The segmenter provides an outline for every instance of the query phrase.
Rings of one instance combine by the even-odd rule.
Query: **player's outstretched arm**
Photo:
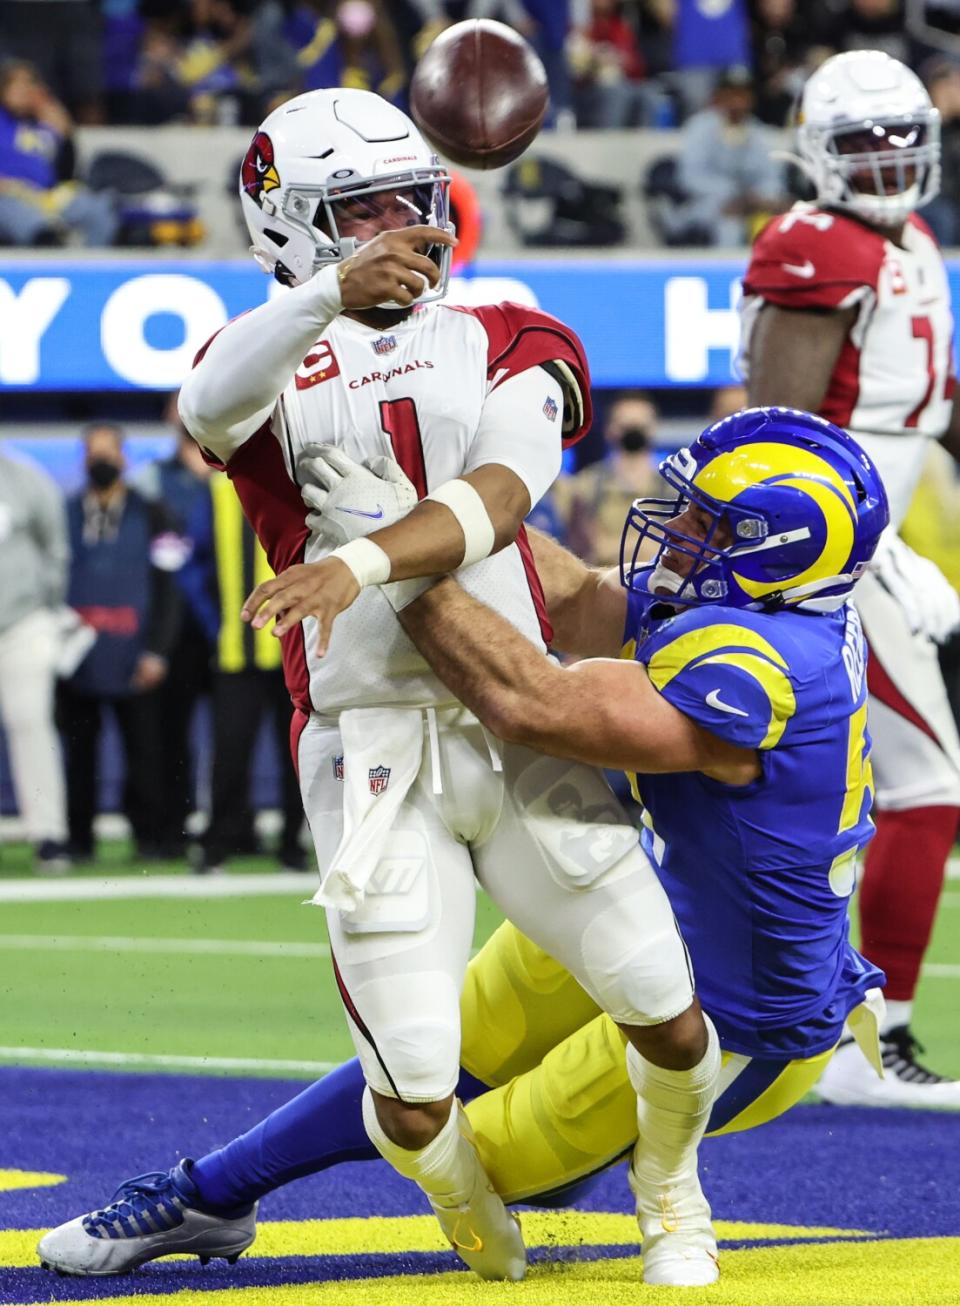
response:
[[[758,764],[754,752],[727,744],[686,717],[656,691],[641,664],[598,658],[564,670],[543,655],[504,619],[466,593],[451,580],[445,579],[403,610],[400,621],[428,662],[452,692],[501,738],[555,755],[605,767],[650,773],[700,771],[728,784],[744,784],[756,778]]]
[[[761,310],[750,341],[748,396],[749,406],[780,405],[817,413],[823,401],[843,345],[857,312],[857,308],[829,311],[788,309],[768,302]]]
[[[554,632],[552,644],[557,651],[581,657],[617,657],[622,646],[627,604],[617,569],[590,567],[548,535],[528,526],[527,530],[537,571],[544,593],[549,620]]]
[[[437,266],[419,251],[427,243],[455,244],[453,236],[432,227],[418,226],[376,235],[345,263],[322,269],[303,285],[293,288],[227,324],[212,340],[181,389],[178,408],[185,427],[198,443],[225,461],[262,426],[311,347],[337,315],[391,301],[406,305],[422,292],[424,281],[434,286],[439,275]]]
[[[458,492],[463,502],[450,505],[431,499],[423,500],[407,517],[384,529],[345,545],[320,562],[296,565],[256,587],[246,601],[240,615],[259,630],[275,618],[273,633],[279,638],[308,616],[317,620],[316,655],[326,654],[335,617],[352,604],[363,588],[393,581],[442,575],[479,558],[469,550],[477,547],[480,559],[498,551],[514,540],[531,503],[525,483],[509,468],[489,464],[450,483],[464,488]],[[471,537],[471,511],[484,538],[478,545]]]

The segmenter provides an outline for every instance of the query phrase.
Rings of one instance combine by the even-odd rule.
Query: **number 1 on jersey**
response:
[[[425,498],[428,491],[421,430],[415,404],[412,398],[406,397],[390,401],[382,400],[379,405],[381,427],[390,439],[396,461],[413,484],[419,499]]]

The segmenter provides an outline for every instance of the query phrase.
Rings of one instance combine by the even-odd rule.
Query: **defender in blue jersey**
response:
[[[627,770],[644,809],[643,845],[661,877],[689,949],[700,1001],[719,1031],[724,1063],[709,1132],[746,1128],[781,1114],[814,1083],[848,1019],[868,1052],[883,975],[860,958],[848,941],[846,906],[856,880],[856,854],[871,835],[869,741],[866,725],[863,638],[847,597],[868,563],[889,513],[875,467],[848,436],[821,419],[784,409],[755,409],[717,423],[662,468],[675,498],[636,502],[626,525],[620,578],[593,572],[549,540],[533,541],[557,646],[589,659],[567,669],[545,658],[511,626],[447,580],[407,607],[401,620],[436,671],[494,733],[549,753]],[[463,1000],[462,1094],[486,1171],[509,1202],[565,1188],[630,1153],[643,1243],[694,1269],[687,1282],[709,1282],[716,1246],[692,1168],[690,1188],[663,1193],[656,1210],[648,1209],[638,1172],[655,1173],[671,1131],[669,1113],[637,1114],[636,1066],[617,1027],[560,967],[507,923],[470,965]],[[56,1229],[39,1244],[43,1262],[71,1273],[115,1273],[178,1250],[229,1256],[253,1240],[256,1197],[295,1177],[370,1153],[360,1116],[361,1072],[350,1062],[217,1153],[123,1185],[113,1205]],[[584,800],[574,786],[556,784],[537,807],[545,836],[563,840],[565,814]],[[385,481],[378,492],[388,517],[392,491]],[[663,1086],[690,1073],[660,1070]],[[589,874],[589,846],[577,864]],[[356,467],[358,490],[371,473]]]
[[[692,958],[700,1000],[718,1028],[723,1048],[749,1056],[802,1058],[834,1047],[846,1017],[883,978],[847,944],[847,900],[855,885],[857,853],[872,835],[869,736],[866,729],[865,650],[857,612],[850,604],[833,613],[755,612],[717,607],[693,609],[652,624],[632,593],[627,626],[631,649],[660,693],[687,717],[734,744],[758,750],[762,770],[756,782],[740,788],[721,785],[699,774],[632,776],[633,791],[644,807],[642,841],[667,891]]]

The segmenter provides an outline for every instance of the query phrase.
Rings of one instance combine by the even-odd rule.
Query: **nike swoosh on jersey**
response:
[[[814,276],[816,270],[814,264],[809,259],[800,265],[795,265],[783,263],[781,266],[786,271],[801,278],[808,279]]]
[[[383,507],[378,505],[378,510],[374,512],[356,509],[341,507],[336,508],[336,511],[348,514],[376,520],[383,518],[384,512]]]
[[[705,695],[705,701],[708,706],[727,713],[739,715],[745,717],[749,716],[749,713],[729,704],[722,702],[719,697],[720,689],[716,689]]]

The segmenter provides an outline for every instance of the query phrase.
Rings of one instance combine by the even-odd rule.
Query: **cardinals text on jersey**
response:
[[[513,376],[543,366],[545,389],[552,385],[564,402],[563,432],[544,408],[542,443],[525,456],[559,466],[560,444],[576,442],[590,426],[589,371],[577,336],[548,315],[516,305],[502,304],[467,310],[432,304],[390,328],[388,349],[383,332],[339,315],[307,354],[265,425],[231,457],[226,469],[276,573],[298,561],[317,561],[333,547],[319,536],[309,536],[294,470],[298,452],[306,443],[333,442],[358,461],[385,454],[397,459],[422,498],[433,488],[478,466],[473,448],[486,396]],[[400,627],[380,591],[367,589],[339,619],[329,653],[322,661],[313,656],[313,620],[283,638],[287,684],[297,708],[331,714],[359,704],[430,705],[452,700]],[[516,543],[472,568],[465,586],[507,616],[528,638],[544,647],[550,636],[542,593],[523,532]]]

